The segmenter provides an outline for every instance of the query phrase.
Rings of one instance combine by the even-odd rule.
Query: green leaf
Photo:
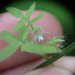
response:
[[[1,32],[0,34],[0,39],[1,37]]]
[[[35,2],[34,2],[27,12],[26,14],[26,18],[29,19],[30,19],[30,17],[33,12],[35,8]]]
[[[58,53],[62,52],[60,49],[54,46],[52,46],[40,44],[39,46],[40,46],[42,54],[43,53]]]
[[[40,26],[35,26],[34,29],[35,34],[42,29]]]
[[[60,42],[64,42],[66,40],[60,39],[53,39],[48,43],[53,43]]]
[[[15,35],[8,31],[2,31],[2,33],[0,35],[1,38],[5,41],[11,44],[15,42],[20,42],[20,39],[15,36]]]
[[[55,38],[59,39],[64,38],[64,36],[56,36]]]
[[[22,40],[25,40],[27,37],[29,32],[30,26],[31,25],[27,25],[26,27],[25,25],[25,29],[23,33]]]
[[[12,31],[14,31],[18,30],[24,25],[25,21],[21,20],[19,21],[18,22],[18,23],[14,28]]]
[[[41,54],[41,51],[38,45],[39,44],[36,44],[28,42],[29,43],[22,44],[21,49],[23,51],[29,52],[32,53]]]
[[[44,12],[42,13],[31,21],[32,25],[33,24],[39,20],[44,16]]]
[[[9,13],[15,17],[23,19],[24,18],[26,17],[22,14],[22,12],[16,8],[12,7],[8,7],[6,8]]]
[[[25,29],[25,25],[24,25],[18,30],[20,38],[22,39]],[[29,36],[26,36],[28,37],[24,40],[27,41],[29,40]]]
[[[18,48],[21,44],[18,43],[14,43],[8,46],[2,50],[0,52],[0,61],[2,61],[7,58],[11,56]]]
[[[48,42],[46,43],[51,45],[54,44],[58,42],[64,42],[66,41],[60,38],[65,38],[62,36],[58,36],[53,38]]]
[[[51,46],[41,44],[40,45],[28,42],[26,43],[21,45],[21,50],[24,51],[32,53],[40,54],[49,53],[61,53],[63,51],[58,48],[53,46]]]
[[[41,35],[41,36],[45,34],[47,34],[47,32],[43,32],[38,34]]]
[[[18,30],[20,38],[22,38],[23,34],[25,30],[25,25],[24,25]]]

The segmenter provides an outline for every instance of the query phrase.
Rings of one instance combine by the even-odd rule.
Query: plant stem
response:
[[[49,57],[45,54],[41,54],[41,55],[44,59],[49,60]],[[54,66],[54,64],[50,64],[50,66]]]
[[[45,54],[41,54],[41,56],[47,60],[49,59],[47,55]]]
[[[34,28],[30,21],[28,23],[31,27],[33,31],[34,29]]]

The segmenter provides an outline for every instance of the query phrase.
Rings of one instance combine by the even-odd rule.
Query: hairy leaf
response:
[[[21,49],[23,51],[29,52],[32,53],[41,54],[41,51],[38,45],[39,44],[36,44],[28,42],[29,43],[22,44]]]
[[[1,38],[5,41],[11,44],[15,42],[20,42],[20,39],[15,36],[15,35],[8,31],[2,31],[1,35],[0,33],[0,38]]]
[[[26,25],[28,26],[25,26],[25,29],[23,33],[22,40],[26,39],[28,35],[30,27],[30,25]]]
[[[2,50],[0,52],[0,61],[2,61],[7,58],[11,56],[16,50],[17,48],[18,50],[18,47],[22,44],[18,43],[14,43],[8,46]]]
[[[33,12],[35,8],[35,2],[34,2],[27,12],[26,14],[26,18],[29,19],[30,19],[30,17]]]
[[[22,39],[25,29],[25,25],[24,25],[18,30],[20,38]],[[24,40],[27,41],[29,40],[29,36],[26,36],[28,37]]]
[[[20,38],[22,38],[23,34],[25,30],[25,25],[24,25],[18,30]]]
[[[52,41],[51,39],[49,43],[53,43],[60,42],[64,42],[66,40],[60,39],[52,39]]]
[[[19,9],[12,7],[8,7],[6,8],[9,13],[15,17],[23,19],[24,17],[25,19],[25,17]]]
[[[59,39],[64,38],[64,36],[56,36],[55,38]]]
[[[41,35],[48,34],[46,33],[48,32],[43,32],[38,35]]]
[[[42,13],[31,21],[32,25],[33,24],[39,20],[44,16],[44,12]]]
[[[40,26],[35,26],[34,29],[35,34],[42,29]]]
[[[40,46],[42,54],[43,53],[54,53],[63,52],[60,50],[58,50],[58,48],[54,46],[52,46],[40,44],[39,46]]]

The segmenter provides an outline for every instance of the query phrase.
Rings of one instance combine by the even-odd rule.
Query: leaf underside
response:
[[[22,40],[25,40],[27,37],[29,33],[30,27],[30,25],[26,25],[28,26],[25,26],[25,29],[23,33]]]
[[[39,46],[36,44],[28,42],[29,43],[23,44],[22,43],[21,49],[22,51],[26,51],[27,52],[40,54]]]
[[[39,47],[40,45],[40,49],[42,53],[61,53],[62,51],[62,50],[54,46],[52,46],[40,44]]]
[[[26,18],[29,19],[30,19],[31,14],[32,14],[35,9],[35,2],[34,2],[27,12],[26,14]]]
[[[15,17],[23,19],[24,18],[26,17],[22,14],[22,12],[16,8],[12,7],[8,7],[6,8],[9,13]]]
[[[24,33],[25,29],[25,25],[24,25],[18,30],[19,36],[22,40],[22,37]]]
[[[33,24],[39,20],[44,16],[44,12],[42,13],[31,21],[32,25]]]
[[[58,53],[63,52],[61,50],[56,47],[52,46],[45,45],[41,44],[40,45],[28,42],[29,43],[22,44],[21,49],[23,51],[24,51],[32,53],[40,54],[49,53]]]
[[[1,51],[0,52],[0,61],[2,61],[7,58],[11,56],[16,50],[16,48],[17,50],[20,45],[19,43],[14,43],[6,47]]]
[[[20,42],[20,39],[10,32],[8,31],[3,30],[5,31],[2,31],[1,35],[0,33],[0,38],[7,42],[11,44],[15,42]]]
[[[55,43],[58,42],[64,42],[66,40],[60,39],[53,39],[49,41]]]

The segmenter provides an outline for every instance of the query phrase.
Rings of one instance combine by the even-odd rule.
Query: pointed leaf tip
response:
[[[25,17],[19,9],[12,7],[8,7],[6,8],[9,13],[15,17],[23,19],[24,17],[25,19]]]
[[[30,19],[30,17],[33,12],[35,8],[35,2],[34,2],[27,12],[26,14],[26,18],[29,19]]]
[[[11,44],[15,42],[20,42],[20,39],[10,32],[8,31],[2,31],[0,35],[0,38],[7,42]]]
[[[44,12],[43,12],[31,21],[32,23],[33,24],[39,20],[44,16]]]

